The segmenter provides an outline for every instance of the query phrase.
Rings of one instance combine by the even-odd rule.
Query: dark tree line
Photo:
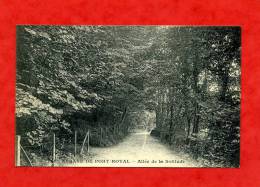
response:
[[[165,141],[185,149],[192,154],[195,158],[202,157],[208,161],[230,166],[239,166],[239,142],[240,100],[240,32],[239,28],[208,27],[200,28],[180,28],[170,28],[165,33],[163,43],[156,43],[154,47],[157,53],[154,54],[154,59],[160,62],[156,72],[153,74],[158,76],[153,83],[154,94],[157,99],[156,108],[157,125],[158,131],[167,131],[162,135]],[[158,46],[166,46],[163,48]],[[213,163],[206,163],[210,165]]]
[[[16,103],[17,129],[17,133],[27,135],[31,144],[41,144],[44,137],[48,134],[61,131],[70,132],[76,129],[86,129],[90,126],[109,126],[120,122],[124,115],[132,108],[134,104],[140,102],[141,99],[138,85],[133,85],[135,82],[131,67],[135,62],[133,50],[134,46],[126,38],[122,37],[126,34],[135,31],[122,27],[117,29],[113,27],[97,27],[33,26],[17,26],[17,99]]]

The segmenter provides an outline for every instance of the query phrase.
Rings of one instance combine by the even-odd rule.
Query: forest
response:
[[[48,146],[44,146],[54,131],[57,135],[57,142],[61,142],[67,135],[70,139],[66,144],[68,149],[73,140],[74,131],[78,131],[78,139],[83,140],[84,134],[89,129],[107,128],[107,134],[101,142],[94,137],[90,137],[90,145],[108,147],[121,141],[129,134],[128,130],[138,125],[132,121],[140,121],[140,117],[145,119],[144,111],[155,112],[155,128],[151,130],[151,135],[168,145],[176,152],[185,152],[206,167],[240,167],[240,75],[241,31],[239,27],[193,27],[171,26],[52,26],[23,25],[17,26],[16,99],[16,134],[22,137],[21,142],[30,154],[31,160],[47,160]],[[58,156],[66,159],[73,159],[69,153],[57,147]],[[116,133],[112,133],[115,124],[118,128]]]

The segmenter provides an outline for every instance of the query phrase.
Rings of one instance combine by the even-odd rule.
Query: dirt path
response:
[[[142,132],[140,133],[133,133],[124,139],[124,141],[116,145],[110,147],[98,148],[90,148],[92,158],[82,163],[71,164],[68,166],[79,167],[140,167],[197,167],[196,162],[191,160],[184,156],[179,156],[174,153],[168,146],[163,144],[157,139],[151,136],[146,132]],[[152,160],[156,161],[152,164]]]

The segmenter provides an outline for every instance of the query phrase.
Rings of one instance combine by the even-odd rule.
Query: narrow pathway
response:
[[[147,132],[142,132],[138,133],[133,133],[126,137],[123,142],[113,146],[109,147],[99,148],[95,147],[91,147],[90,150],[92,158],[82,163],[77,163],[68,165],[74,167],[197,167],[196,162],[181,156],[176,155],[168,146],[163,144],[157,139],[153,137]]]

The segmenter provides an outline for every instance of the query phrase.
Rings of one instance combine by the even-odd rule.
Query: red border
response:
[[[260,108],[259,86],[260,78],[257,76],[260,72],[259,62],[260,58],[259,48],[260,44],[260,1],[256,0],[220,0],[216,1],[196,0],[190,1],[184,0],[180,1],[132,0],[44,0],[29,0],[25,1],[17,0],[0,0],[0,100],[0,186],[35,186],[142,186],[194,186],[219,187],[223,186],[236,187],[260,187],[260,156],[259,152],[260,146],[259,114]],[[96,24],[123,25],[127,24],[142,25],[159,25],[163,24],[178,25],[238,25],[242,27],[242,88],[241,121],[241,169],[191,169],[119,168],[14,168],[14,138],[15,84],[15,26],[18,24]]]

